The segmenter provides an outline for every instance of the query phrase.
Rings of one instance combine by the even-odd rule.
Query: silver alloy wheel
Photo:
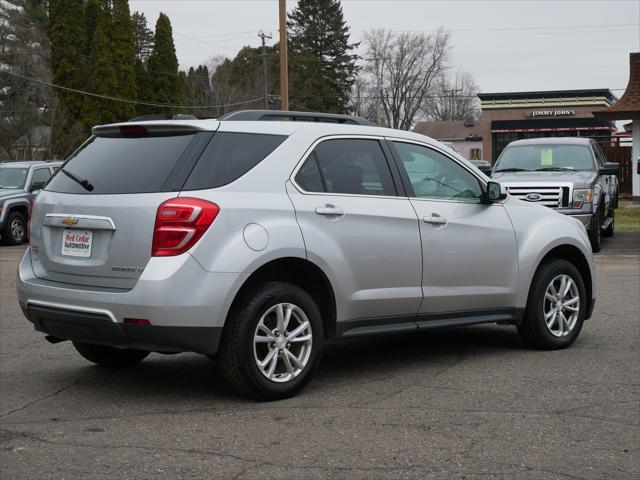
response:
[[[254,357],[259,370],[268,379],[275,382],[282,383],[289,381],[299,375],[306,365],[310,357],[312,346],[312,331],[310,322],[304,311],[294,304],[286,303],[280,303],[269,308],[261,317],[254,334]]]
[[[580,297],[578,287],[576,283],[569,275],[561,274],[552,279],[547,288],[545,294],[543,301],[543,310],[545,323],[550,333],[557,337],[562,337],[567,335],[575,328],[580,310]]]
[[[19,218],[15,218],[10,225],[10,232],[15,242],[20,241],[24,238],[24,227],[23,222],[21,222]]]

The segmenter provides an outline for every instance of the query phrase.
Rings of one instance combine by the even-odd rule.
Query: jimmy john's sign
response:
[[[525,112],[525,117],[529,118],[542,117],[572,116],[576,114],[576,110],[566,109],[542,109],[538,110],[531,110]]]

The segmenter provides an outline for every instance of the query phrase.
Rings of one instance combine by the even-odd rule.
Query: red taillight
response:
[[[128,318],[124,318],[122,323],[129,324],[130,324],[142,326],[147,326],[152,325],[150,321],[146,319]]]
[[[144,126],[138,125],[129,125],[125,126],[120,126],[120,133],[125,137],[145,137],[149,135],[148,130]]]
[[[181,254],[190,249],[201,237],[218,215],[220,208],[214,203],[195,198],[174,198],[164,202],[158,207],[153,237],[152,256],[173,256]]]
[[[34,204],[35,204],[36,196],[32,196],[29,202],[28,212],[27,231],[27,237],[30,244],[31,237],[31,233],[32,215]]]

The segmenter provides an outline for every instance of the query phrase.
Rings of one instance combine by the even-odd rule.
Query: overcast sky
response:
[[[452,50],[451,67],[472,72],[482,92],[495,92],[592,88],[610,88],[619,97],[626,86],[629,73],[629,52],[640,51],[640,0],[574,1],[518,1],[342,0],[343,10],[354,41],[359,41],[366,30],[382,27],[395,30],[432,32],[441,26],[451,32]],[[244,45],[257,46],[261,43],[257,35],[259,30],[278,36],[278,0],[193,0],[130,0],[130,9],[144,12],[152,29],[160,11],[165,12],[172,22],[178,57],[182,69],[203,63],[215,55],[234,56]],[[295,7],[296,1],[287,1],[289,12]]]

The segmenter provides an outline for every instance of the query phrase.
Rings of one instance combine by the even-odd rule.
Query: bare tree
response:
[[[376,98],[377,93],[373,84],[370,78],[363,74],[357,76],[351,90],[349,105],[351,112],[356,116],[368,119],[374,122],[378,121]]]
[[[210,58],[207,64],[208,69],[211,74],[211,103],[214,105],[229,105],[246,99],[253,92],[249,93],[240,85],[239,85],[232,69],[232,61],[224,56],[215,56]],[[217,108],[210,112],[215,116],[219,116],[230,111],[234,110],[233,106]]]
[[[437,120],[454,120],[477,119],[480,113],[479,104],[479,100],[477,96],[479,89],[470,73],[462,71],[458,71],[452,76],[448,76],[445,71],[438,79],[435,89],[437,93],[425,103],[425,114],[430,118]]]
[[[412,128],[415,118],[425,107],[425,102],[434,92],[438,79],[446,69],[449,52],[449,35],[441,29],[432,35],[417,33],[396,33],[382,29],[376,29],[365,34],[366,62],[365,70],[375,79],[378,101],[382,111],[381,123],[388,127],[408,130]]]

